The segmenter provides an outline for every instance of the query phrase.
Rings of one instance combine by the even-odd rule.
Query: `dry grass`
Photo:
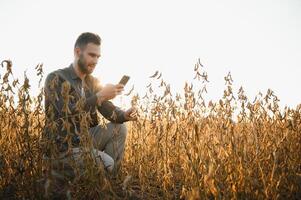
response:
[[[75,172],[75,178],[61,181],[57,181],[55,176],[49,172],[54,168],[53,160],[43,160],[42,150],[47,145],[53,147],[53,155],[57,155],[52,142],[41,140],[41,134],[44,127],[43,95],[42,91],[35,98],[29,95],[30,86],[27,77],[21,85],[18,80],[14,78],[11,70],[12,66],[11,61],[3,61],[1,66],[7,70],[1,74],[0,111],[0,198],[19,198],[23,197],[32,199],[51,198],[52,191],[62,190],[66,198],[83,199],[104,197],[108,199],[125,198],[133,198],[133,192],[141,199],[287,199],[295,199],[301,196],[301,106],[280,110],[277,98],[270,89],[265,95],[259,94],[254,101],[250,101],[245,95],[242,87],[236,95],[232,90],[232,79],[229,73],[225,78],[225,86],[224,97],[218,101],[206,103],[204,97],[206,93],[207,76],[199,60],[195,66],[197,85],[185,83],[185,96],[171,94],[170,87],[157,72],[151,78],[152,82],[148,85],[146,94],[141,98],[139,94],[132,95],[132,104],[139,107],[139,120],[135,122],[130,122],[125,157],[120,173],[117,178],[113,179],[106,174],[101,166],[96,166],[92,157],[87,154],[84,159],[87,164],[83,173],[78,172],[76,163],[70,164]],[[83,148],[91,149],[91,144],[89,140],[87,123],[89,119],[85,113],[81,113],[79,118],[82,128]],[[42,66],[37,65],[37,74],[42,81]],[[64,88],[65,95],[69,89],[67,84]],[[64,98],[68,103],[69,98],[67,94]],[[68,115],[67,106],[64,111]],[[64,128],[68,129],[67,121]],[[157,95],[161,90],[162,96]],[[78,109],[82,108],[79,102]]]

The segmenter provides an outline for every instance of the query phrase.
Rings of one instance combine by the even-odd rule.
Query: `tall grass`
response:
[[[94,160],[89,153],[84,156],[84,171],[79,171],[76,163],[70,163],[71,168],[74,173],[72,179],[64,175],[54,173],[57,156],[53,143],[42,138],[45,120],[43,104],[43,90],[36,96],[31,96],[29,79],[25,76],[23,84],[13,77],[11,61],[5,60],[1,64],[5,72],[1,74],[0,109],[0,198],[22,198],[35,199],[52,198],[55,193],[61,193],[64,197],[77,199],[104,198],[108,199],[131,198],[135,194],[141,199],[295,199],[301,196],[301,104],[294,109],[286,107],[281,110],[278,104],[279,100],[270,89],[266,94],[258,94],[254,100],[249,100],[241,87],[237,94],[233,93],[231,73],[226,76],[224,95],[219,101],[204,101],[207,89],[208,76],[198,59],[194,69],[198,83],[194,85],[186,83],[184,87],[184,95],[171,93],[170,85],[166,83],[158,72],[149,78],[153,81],[146,87],[146,95],[132,94],[132,105],[139,107],[139,120],[135,122],[128,122],[128,130],[126,152],[121,170],[117,178],[110,177],[101,166],[96,165]],[[88,120],[87,113],[81,113],[78,119],[81,124],[82,147],[89,152],[92,147],[88,132]],[[42,156],[46,146],[51,147],[53,155],[49,160]],[[66,106],[71,97],[67,95],[70,88],[67,84],[63,90]],[[42,65],[37,65],[36,70],[41,83],[43,75]],[[67,130],[69,121],[63,119]],[[55,135],[55,122],[52,130]],[[68,115],[67,106],[64,112]],[[82,108],[79,101],[78,108]],[[105,123],[104,118],[100,122]]]

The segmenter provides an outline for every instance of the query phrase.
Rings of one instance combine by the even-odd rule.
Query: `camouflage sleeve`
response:
[[[98,108],[99,112],[107,119],[112,122],[117,123],[122,123],[127,121],[129,121],[125,119],[124,114],[125,112],[123,110],[116,106],[110,101],[104,101]]]

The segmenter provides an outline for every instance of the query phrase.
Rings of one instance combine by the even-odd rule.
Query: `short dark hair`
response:
[[[74,48],[79,47],[80,49],[84,49],[88,43],[93,43],[97,45],[100,45],[101,44],[101,40],[100,36],[94,33],[89,32],[85,32],[81,34],[77,39],[75,43]]]

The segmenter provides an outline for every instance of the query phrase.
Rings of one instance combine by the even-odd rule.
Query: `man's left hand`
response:
[[[131,108],[126,111],[125,110],[124,116],[126,120],[132,121],[136,121],[137,119],[137,108],[135,107],[131,107]]]

